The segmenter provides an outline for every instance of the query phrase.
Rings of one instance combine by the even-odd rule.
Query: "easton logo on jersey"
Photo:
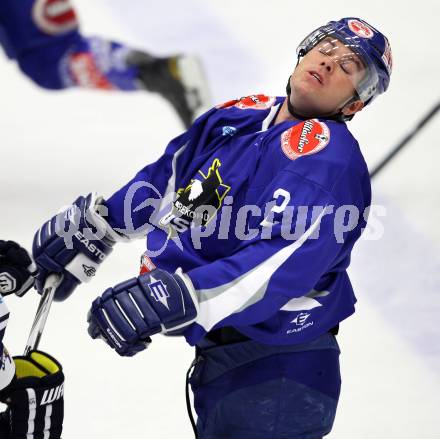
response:
[[[221,161],[217,158],[215,158],[205,174],[202,170],[198,170],[198,175],[193,179],[189,185],[184,188],[180,188],[177,192],[178,196],[173,205],[172,211],[160,219],[160,225],[167,227],[171,227],[177,232],[182,232],[186,230],[193,224],[199,226],[205,226],[215,215],[217,211],[221,206],[225,197],[232,187],[224,183],[219,170],[221,166]]]
[[[283,132],[281,136],[281,144],[282,150],[287,157],[292,160],[295,160],[300,157],[317,153],[327,146],[330,140],[330,130],[326,124],[316,119],[310,119],[296,125]]]
[[[306,321],[310,315],[309,313],[299,313],[291,322],[291,323],[295,323],[297,326],[301,326],[305,324]]]
[[[78,27],[78,21],[74,10],[69,0],[36,0],[33,7],[32,14],[33,19],[38,28],[44,32],[52,35],[64,33],[72,30]]]
[[[226,108],[235,107],[241,109],[249,109],[264,110],[269,108],[273,106],[276,100],[276,97],[268,96],[260,94],[256,95],[252,95],[229,101],[223,104],[218,106],[219,109]]]

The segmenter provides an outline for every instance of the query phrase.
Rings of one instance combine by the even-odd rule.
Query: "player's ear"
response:
[[[364,104],[361,100],[357,100],[348,104],[341,110],[343,114],[348,116],[353,115],[356,113],[360,111],[364,108]]]

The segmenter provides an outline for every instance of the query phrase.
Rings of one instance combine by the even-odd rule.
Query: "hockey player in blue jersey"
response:
[[[38,85],[47,89],[57,90],[75,86],[108,90],[146,90],[159,93],[169,101],[187,128],[208,103],[209,97],[201,68],[196,58],[190,56],[156,57],[141,51],[131,49],[121,44],[96,37],[91,38],[83,36],[80,32],[76,14],[69,0],[3,0],[0,4],[0,43],[8,57],[17,61],[21,70]]]
[[[33,286],[36,267],[26,250],[13,241],[6,241],[0,240],[0,402],[6,404],[7,409],[0,414],[0,439],[44,438],[61,439],[64,412],[63,389],[64,377],[61,365],[52,357],[41,351],[32,351],[26,356],[19,356],[11,357],[3,344],[3,340],[9,318],[9,312],[3,296],[14,294],[21,297]]]
[[[249,96],[212,109],[198,119],[187,132],[171,141],[160,160],[143,168],[131,181],[105,200],[95,194],[78,198],[68,210],[52,218],[34,235],[33,254],[40,270],[37,282],[40,288],[49,272],[63,275],[56,299],[65,300],[81,282],[89,281],[117,243],[147,235],[147,251],[142,257],[141,275],[110,288],[94,301],[88,316],[90,336],[103,339],[121,355],[129,356],[145,349],[155,334],[182,335],[197,351],[191,381],[197,415],[197,435],[204,439],[262,439],[273,438],[318,439],[331,432],[340,391],[339,348],[335,337],[339,323],[353,313],[356,300],[347,272],[352,249],[365,227],[371,201],[370,178],[360,147],[345,123],[388,88],[392,66],[391,47],[383,34],[360,18],[345,18],[320,27],[303,40],[297,50],[298,62],[287,84],[287,97]]]

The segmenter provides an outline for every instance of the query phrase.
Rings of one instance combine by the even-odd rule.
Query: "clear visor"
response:
[[[329,58],[329,62],[340,68],[343,73],[352,83],[353,87],[360,99],[364,102],[368,101],[374,94],[378,81],[378,75],[373,63],[357,41],[353,38],[347,38],[332,32],[325,32],[318,30],[308,36],[301,44],[298,48],[298,54],[302,51],[307,54],[313,48]]]

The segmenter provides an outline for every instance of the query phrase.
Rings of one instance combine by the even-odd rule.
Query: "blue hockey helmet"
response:
[[[327,24],[318,28],[308,35],[299,45],[297,49],[298,59],[306,54],[314,47],[323,40],[327,38],[335,38],[340,41],[347,47],[359,56],[366,66],[366,74],[361,82],[356,85],[356,91],[360,100],[366,105],[379,95],[387,90],[389,85],[392,68],[392,54],[390,45],[388,39],[380,32],[362,19],[352,17],[348,17],[337,21],[331,21]]]

